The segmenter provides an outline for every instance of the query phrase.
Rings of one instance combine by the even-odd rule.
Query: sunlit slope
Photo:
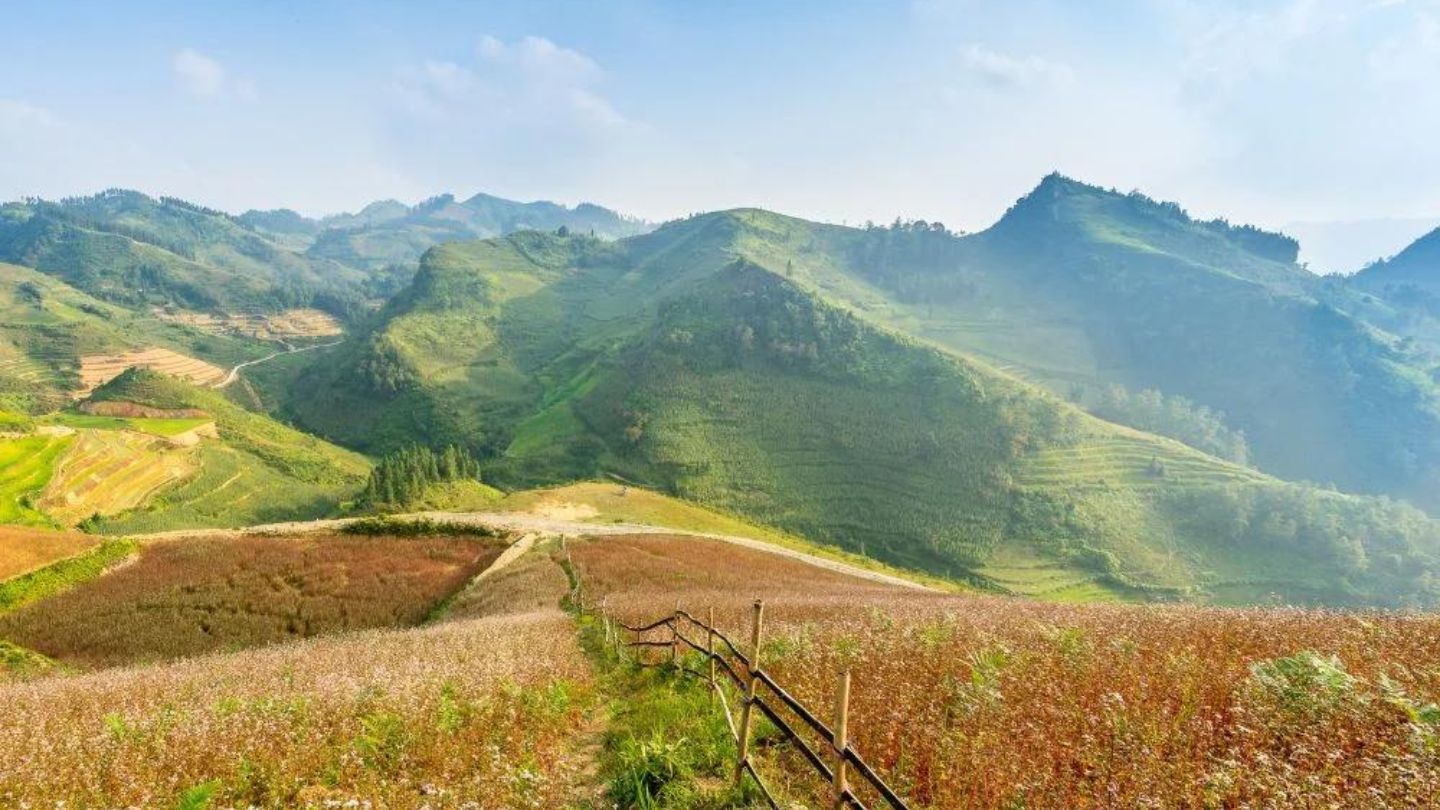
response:
[[[106,532],[156,531],[203,526],[234,526],[327,516],[359,490],[370,467],[364,458],[231,403],[217,392],[196,388],[174,378],[142,370],[130,370],[91,395],[96,400],[130,402],[149,407],[167,409],[198,408],[213,417],[218,439],[205,439],[188,453],[198,469],[154,494],[143,507],[101,520],[97,527]]]
[[[1108,191],[1052,174],[1021,200],[992,228],[971,236],[959,236],[929,223],[859,229],[817,224],[760,211],[727,212],[744,224],[736,249],[863,318],[947,349],[969,354],[1070,398],[1092,403],[1105,385],[1115,383],[1182,396],[1223,414],[1230,427],[1244,432],[1258,466],[1284,478],[1335,483],[1345,490],[1405,496],[1425,505],[1440,503],[1435,473],[1440,467],[1440,397],[1432,376],[1436,358],[1376,326],[1400,329],[1405,319],[1343,282],[1321,280],[1295,263],[1294,240],[1248,227],[1195,220],[1174,204]]]
[[[381,451],[422,436],[435,443],[460,442],[488,455],[487,482],[514,489],[612,474],[792,533],[906,566],[1014,590],[994,563],[1005,549],[1058,570],[1088,596],[1202,596],[1223,583],[1240,602],[1268,596],[1341,602],[1430,598],[1423,572],[1433,567],[1437,528],[1421,515],[1392,504],[1311,493],[1159,438],[1101,422],[1012,375],[882,327],[851,300],[833,305],[848,283],[854,298],[875,291],[833,268],[799,266],[756,247],[756,229],[777,228],[797,240],[795,221],[744,211],[695,218],[619,244],[535,233],[432,250],[412,288],[394,301],[374,330],[351,344],[342,360],[319,370],[292,405],[303,424],[328,436]],[[1254,585],[1230,585],[1252,561]],[[1368,556],[1404,561],[1372,566]],[[1398,519],[1398,533],[1379,530]]]

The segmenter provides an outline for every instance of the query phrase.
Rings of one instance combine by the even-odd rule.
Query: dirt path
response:
[[[240,363],[231,368],[227,376],[213,387],[219,389],[227,387],[238,379],[239,372],[244,368],[257,365],[283,355],[298,353],[339,345],[340,341],[301,347],[290,346],[282,341],[282,344],[287,346],[286,350],[278,351],[255,360],[248,361]]]
[[[622,523],[593,523],[544,517],[525,513],[461,512],[422,512],[395,516],[401,518],[422,518],[441,523],[485,526],[525,534],[541,536],[586,537],[638,534],[661,534],[703,537],[793,559],[824,569],[868,580],[910,589],[933,590],[927,586],[905,579],[746,537],[698,532],[644,524]],[[268,524],[239,529],[211,529],[181,530],[134,536],[141,541],[186,536],[230,536],[242,534],[286,534],[336,530],[357,519],[327,519],[311,521]]]

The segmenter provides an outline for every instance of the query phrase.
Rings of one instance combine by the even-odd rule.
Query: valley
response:
[[[491,221],[485,198],[374,206],[346,220],[253,211],[239,217],[128,192],[3,209],[0,272],[0,705],[18,724],[0,725],[0,805],[63,801],[75,806],[468,807],[477,795],[502,807],[749,807],[765,802],[754,779],[732,782],[741,692],[707,693],[698,653],[667,653],[663,629],[620,638],[618,627],[701,610],[740,640],[755,599],[765,601],[764,672],[808,707],[829,707],[837,672],[851,672],[851,744],[911,808],[1334,804],[1362,790],[1381,804],[1422,806],[1440,799],[1433,663],[1440,647],[1440,522],[1431,516],[1439,416],[1429,321],[1401,315],[1395,284],[1352,285],[1303,275],[1284,236],[1190,217],[1176,206],[1049,176],[988,231],[965,236],[928,222],[846,228],[745,208],[653,225],[584,209],[596,232],[568,225],[584,208],[511,208]],[[829,791],[770,719],[756,719],[749,766],[783,802],[822,805]]]

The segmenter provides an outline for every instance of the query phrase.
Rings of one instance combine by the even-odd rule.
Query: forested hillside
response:
[[[865,313],[863,296],[879,293],[867,280],[840,272],[833,253],[796,248],[783,263],[774,259],[801,224],[758,211],[703,215],[621,243],[531,232],[496,240],[442,246],[427,253],[414,284],[389,305],[376,326],[301,384],[290,407],[302,425],[377,453],[403,446],[418,433],[435,445],[462,443],[484,458],[486,480],[509,487],[610,473],[742,514],[793,532],[900,563],[971,579],[989,587],[1078,598],[1129,593],[1253,601],[1273,592],[1290,599],[1351,602],[1430,600],[1440,529],[1414,508],[1290,485],[1164,439],[1110,425],[1013,376],[893,331]],[[830,230],[858,247],[865,232]]]

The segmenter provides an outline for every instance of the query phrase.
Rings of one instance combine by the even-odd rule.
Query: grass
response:
[[[31,604],[60,595],[99,576],[107,570],[130,557],[139,548],[134,541],[124,538],[111,538],[103,541],[89,550],[77,555],[58,560],[48,565],[0,582],[0,621],[7,614]]]
[[[56,461],[71,443],[72,437],[38,435],[16,439],[0,439],[0,524],[13,524],[37,526],[52,526],[53,522],[33,506],[33,499],[50,480]]]
[[[814,542],[704,506],[624,483],[592,481],[511,493],[488,508],[502,512],[519,512],[594,523],[630,523],[671,528],[700,533],[750,538],[784,548],[913,581],[944,590],[959,590],[963,585],[915,570],[893,567],[873,558]]]
[[[0,527],[0,582],[35,570],[62,559],[79,554],[95,546],[100,541],[92,536],[78,533],[8,527]]]
[[[229,447],[203,444],[199,450],[200,467],[198,474],[158,495],[143,507],[98,521],[93,528],[104,533],[146,533],[205,527],[235,527],[292,520],[315,519],[332,515],[341,503],[356,491],[348,486],[315,484],[288,477],[251,455]]]
[[[159,418],[107,416],[68,412],[60,412],[41,421],[82,429],[94,429],[118,431],[123,430],[139,432],[162,437],[174,437],[214,421],[208,418]]]
[[[74,666],[103,666],[165,659],[255,646],[350,630],[417,625],[433,607],[466,583],[500,554],[501,544],[474,538],[300,537],[242,537],[179,539],[145,545],[136,561],[122,569],[0,618],[0,636]]]

